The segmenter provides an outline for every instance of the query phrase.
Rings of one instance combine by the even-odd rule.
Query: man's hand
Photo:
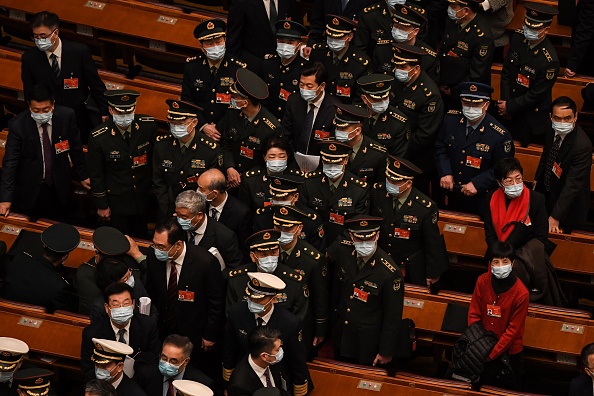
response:
[[[137,244],[132,238],[127,235],[126,236],[130,244],[130,248],[127,252],[127,256],[128,255],[135,259],[135,260],[143,255],[140,251]]]
[[[381,355],[378,353],[376,356],[376,357],[373,362],[373,366],[375,366],[379,363],[380,364],[386,364],[392,361],[392,357],[385,357]]]
[[[220,141],[221,135],[217,129],[215,124],[206,124],[203,129],[203,132],[210,138],[216,141]]]
[[[498,114],[502,116],[508,116],[506,105],[506,101],[502,100],[498,100],[497,102]]]
[[[102,116],[102,122],[104,122],[108,121],[109,117],[110,116],[104,115],[106,116]]]
[[[241,182],[241,177],[240,173],[235,170],[235,168],[228,168],[227,170],[227,174],[228,184],[230,188],[234,188],[239,187],[239,186]]]
[[[462,186],[461,192],[466,196],[472,196],[478,193],[473,183],[471,182],[468,183]]]
[[[323,335],[322,337],[316,336],[313,341],[313,346],[316,346],[322,343],[324,339]]]
[[[440,180],[440,187],[445,189],[449,191],[452,191],[454,186],[454,180],[452,175],[444,175]]]
[[[308,46],[304,47],[303,46],[302,52],[302,56],[307,59],[310,57],[311,52],[312,48]]]
[[[0,215],[8,216],[10,212],[11,204],[11,202],[0,202]]]
[[[212,349],[215,344],[215,342],[209,341],[203,338],[202,339],[202,349],[204,349],[204,351],[208,351]]]
[[[105,209],[97,209],[97,213],[101,220],[106,221],[110,221],[111,211],[109,207]]]
[[[556,233],[560,233],[563,231],[559,229],[559,222],[558,220],[553,218],[554,217],[550,217],[548,218],[549,226],[549,232]]]
[[[90,180],[88,177],[87,179],[80,181],[81,186],[87,190],[90,190],[91,188]]]
[[[447,96],[451,96],[451,88],[448,86],[442,85],[444,86],[440,86],[439,89],[441,93]]]
[[[565,77],[571,78],[575,76],[577,74],[570,69],[566,67],[564,73]]]
[[[537,182],[535,179],[532,183],[532,190],[536,190],[536,186]]]
[[[436,277],[438,278],[426,278],[426,282],[428,288],[429,287],[433,284],[439,281],[440,277]]]

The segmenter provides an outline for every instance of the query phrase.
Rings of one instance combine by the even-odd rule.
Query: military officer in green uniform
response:
[[[438,281],[442,274],[448,267],[448,259],[444,241],[437,224],[439,215],[437,205],[428,197],[413,186],[414,177],[420,174],[421,170],[409,161],[391,155],[387,162],[385,182],[375,183],[371,192],[371,215],[383,218],[378,244],[398,265],[405,279],[409,283],[429,286]]]
[[[371,72],[372,68],[371,60],[367,54],[354,48],[351,44],[357,22],[342,16],[326,15],[326,26],[327,44],[313,44],[310,56],[310,61],[323,63],[328,73],[328,78],[326,82],[326,93],[334,96],[343,103],[350,104],[358,95],[356,82],[358,78]]]
[[[230,188],[238,188],[241,183],[241,173],[249,170],[258,165],[265,165],[262,150],[262,145],[270,136],[275,135],[282,137],[284,133],[284,129],[273,114],[262,105],[262,101],[268,97],[268,88],[265,82],[253,72],[247,69],[239,69],[236,76],[236,80],[231,88],[232,96],[232,105],[217,125],[222,134],[221,142],[223,153],[223,169],[226,173],[228,182]]]
[[[158,136],[154,149],[153,164],[153,182],[158,203],[158,218],[166,218],[172,215],[175,209],[175,199],[179,193],[185,190],[197,190],[197,178],[208,169],[221,166],[223,158],[220,145],[201,132],[196,129],[198,122],[198,113],[201,109],[192,103],[171,99],[166,101],[169,107],[167,117],[170,124],[170,134]]]
[[[526,3],[525,7],[527,11],[524,21],[524,28],[515,32],[512,36],[506,59],[503,66],[501,78],[501,98],[498,102],[498,111],[501,116],[510,120],[508,124],[513,137],[519,140],[525,148],[529,143],[537,143],[544,144],[545,129],[549,128],[552,98],[552,89],[556,81],[560,66],[556,51],[547,36],[553,17],[559,12],[556,8],[538,3]]]
[[[371,138],[362,133],[363,122],[369,118],[369,113],[368,108],[354,105],[335,104],[336,112],[334,121],[335,127],[335,136],[337,141],[348,145],[351,149],[350,158],[347,165],[347,169],[362,180],[370,185],[379,177],[383,175],[387,150],[385,146],[381,145]]]
[[[299,198],[301,202],[318,213],[324,223],[324,232],[329,245],[344,231],[346,218],[358,214],[367,214],[369,207],[369,189],[367,184],[348,170],[348,162],[352,148],[344,143],[328,140],[319,143],[323,169],[306,174],[306,180],[301,189]]]
[[[302,68],[307,64],[307,60],[300,55],[301,41],[302,36],[307,36],[307,30],[304,26],[297,22],[288,20],[281,20],[276,22],[276,39],[277,43],[276,54],[266,54],[258,75],[267,83],[269,90],[269,95],[264,103],[265,107],[271,111],[280,122],[283,118],[287,101],[290,95],[295,94],[300,95],[299,85],[300,75]]]
[[[389,75],[379,74],[372,74],[359,78],[357,82],[361,88],[362,93],[361,98],[371,115],[363,120],[363,135],[368,137],[376,141],[380,144],[386,147],[388,152],[394,155],[404,155],[407,149],[408,141],[410,137],[410,122],[404,113],[390,104],[390,90],[394,77]]]
[[[335,356],[340,359],[367,365],[388,364],[396,354],[400,344],[398,335],[401,330],[402,316],[404,300],[404,280],[400,270],[390,256],[377,245],[382,218],[358,215],[347,221],[349,237],[337,239],[328,249],[329,260],[335,263],[335,271],[333,293],[337,294],[334,299],[339,304],[335,307],[337,316],[333,334],[336,352]]]
[[[407,5],[399,5],[394,10],[392,17],[391,36],[390,38],[378,40],[374,50],[371,56],[375,69],[379,73],[389,74],[392,75],[394,71],[394,66],[392,62],[393,52],[393,44],[402,44],[411,45],[421,49],[426,52],[421,58],[420,66],[431,78],[434,82],[438,83],[439,69],[439,62],[435,50],[420,39],[420,32],[427,22],[426,17],[414,8]]]
[[[226,22],[219,19],[210,19],[199,24],[194,30],[194,37],[200,41],[202,51],[197,55],[187,59],[184,71],[182,86],[181,100],[193,103],[203,110],[197,111],[198,119],[197,130],[203,132],[213,140],[219,141],[221,132],[216,128],[216,124],[225,114],[230,104],[231,93],[230,88],[235,80],[236,71],[241,68],[245,68],[246,64],[237,58],[230,55],[226,52]]]
[[[120,230],[125,234],[143,238],[147,237],[147,216],[150,211],[150,191],[152,184],[152,163],[153,149],[157,132],[157,127],[153,117],[135,114],[136,103],[139,93],[135,91],[121,90],[109,90],[104,93],[108,101],[108,106],[112,119],[105,122],[92,131],[88,143],[87,165],[90,177],[92,198],[100,220]]]
[[[294,206],[275,206],[273,215],[274,229],[282,234],[279,238],[280,248],[280,262],[293,269],[304,277],[304,283],[308,285],[310,296],[309,306],[303,324],[304,338],[308,351],[312,351],[314,347],[320,344],[328,333],[328,311],[329,297],[328,292],[329,284],[327,280],[328,268],[325,257],[309,243],[300,237],[305,221],[309,218],[307,213],[301,211]]]
[[[279,263],[280,249],[279,238],[281,233],[272,229],[259,231],[250,236],[244,243],[249,247],[252,262],[230,271],[227,289],[226,306],[227,315],[233,303],[246,300],[246,283],[249,282],[248,272],[260,272],[273,274],[285,282],[286,286],[284,291],[278,293],[276,299],[277,306],[287,310],[303,320],[308,310],[310,291],[303,275],[284,264]]]
[[[434,144],[444,116],[443,102],[437,86],[425,72],[420,68],[420,61],[424,51],[416,47],[403,44],[394,44],[395,79],[391,92],[392,97],[391,104],[404,113],[411,122],[411,133],[406,152],[404,158],[415,161],[416,165],[422,169],[423,174],[416,178],[415,186],[425,193],[429,195],[431,181],[435,176]]]

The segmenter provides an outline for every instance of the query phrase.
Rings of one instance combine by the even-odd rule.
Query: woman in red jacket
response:
[[[529,305],[529,293],[525,286],[512,272],[513,262],[516,257],[512,246],[502,241],[493,244],[489,249],[490,265],[490,271],[480,276],[477,281],[470,305],[468,321],[469,326],[476,322],[480,321],[487,331],[493,331],[499,340],[485,362],[485,368],[481,378],[481,384],[494,385],[498,367],[497,361],[501,354],[507,351],[510,356],[511,365],[515,375],[517,388],[520,388],[520,378],[522,374],[522,356],[524,327]]]

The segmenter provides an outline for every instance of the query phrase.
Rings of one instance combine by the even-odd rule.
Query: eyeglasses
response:
[[[515,178],[509,178],[503,179],[502,184],[505,186],[509,186],[522,183],[523,181],[523,180],[522,176],[519,176]]]
[[[31,36],[32,40],[41,39],[45,39],[53,36],[57,29],[54,29],[49,35],[41,34],[38,35],[34,34]]]
[[[109,304],[110,308],[114,309],[116,308],[129,307],[133,305],[132,301],[127,301],[122,304],[117,302],[115,303]]]
[[[173,245],[168,247],[161,245],[156,245],[153,243],[152,243],[148,246],[151,248],[163,251],[169,251]]]

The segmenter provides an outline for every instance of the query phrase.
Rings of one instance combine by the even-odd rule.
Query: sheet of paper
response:
[[[126,375],[130,378],[133,378],[135,371],[134,366],[135,360],[132,358],[128,356],[127,355],[124,362],[124,366],[123,370]]]
[[[151,299],[148,297],[140,297],[139,302],[140,300],[140,305],[139,309],[140,313],[146,315],[150,315],[151,305]]]
[[[220,253],[216,247],[212,247],[208,249],[210,253],[214,255],[216,257],[220,264],[221,268],[221,270],[224,270],[226,267],[226,265]]]
[[[320,161],[320,156],[309,155],[303,154],[299,152],[295,152],[295,159],[302,172],[312,172],[318,168]]]

